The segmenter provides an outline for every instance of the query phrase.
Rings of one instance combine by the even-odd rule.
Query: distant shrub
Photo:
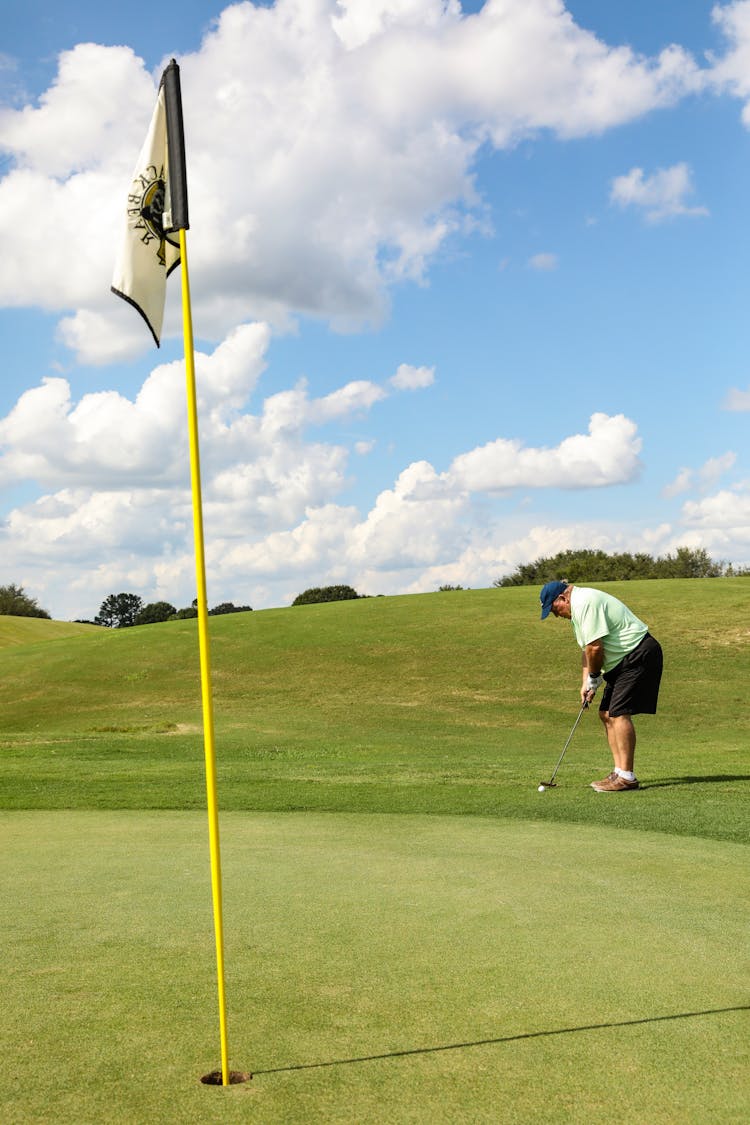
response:
[[[50,614],[39,606],[36,599],[26,594],[23,587],[11,584],[6,586],[0,586],[0,615],[5,615],[31,617],[50,619]]]
[[[177,611],[174,606],[165,601],[160,601],[155,603],[149,603],[140,610],[136,616],[134,622],[136,626],[166,621],[173,617]]]
[[[459,591],[464,590],[463,586],[457,585],[446,584],[442,585],[438,588],[438,592]]]
[[[252,612],[252,607],[248,605],[237,606],[230,602],[224,602],[208,610],[208,616],[214,616],[233,613],[246,612]],[[192,619],[198,617],[197,598],[190,607],[185,607],[173,612],[169,619],[176,620]]]
[[[95,619],[96,624],[112,628],[121,628],[134,626],[136,618],[144,606],[142,600],[138,595],[125,592],[108,595],[102,603],[98,614]]]
[[[292,605],[300,605],[358,599],[362,597],[349,585],[337,585],[324,587],[309,588],[295,598]]]
[[[748,576],[748,569],[735,569],[729,564],[712,560],[704,548],[677,547],[676,552],[656,559],[644,552],[634,554],[624,553],[608,554],[601,550],[585,549],[563,551],[551,557],[542,557],[531,563],[521,565],[511,574],[492,582],[495,587],[504,587],[542,584],[561,577],[570,583],[620,581],[635,579],[708,578]]]

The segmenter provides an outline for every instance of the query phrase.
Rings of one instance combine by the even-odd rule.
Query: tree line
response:
[[[118,594],[110,594],[102,603],[93,623],[111,628],[122,628],[173,620],[178,620],[198,617],[197,598],[190,607],[176,609],[171,603],[160,601],[144,605],[142,599],[136,594],[123,592]],[[362,598],[351,586],[345,585],[334,586],[309,588],[295,598],[292,605],[298,605]],[[246,605],[238,606],[231,602],[223,602],[208,610],[209,616],[251,611],[253,607]]]
[[[571,583],[621,581],[643,579],[746,577],[750,575],[750,568],[738,569],[729,564],[712,560],[705,549],[699,548],[678,547],[674,553],[655,558],[646,553],[606,553],[600,550],[585,549],[564,551],[549,557],[540,557],[534,562],[520,565],[512,574],[494,581],[492,586],[499,587],[542,585],[551,580],[563,578]]]
[[[121,592],[108,595],[101,603],[99,611],[93,620],[78,618],[77,623],[94,624],[109,628],[124,628],[167,621],[194,618],[198,616],[197,599],[193,600],[191,606],[178,609],[172,604],[164,600],[145,604],[140,596],[131,592]],[[26,616],[50,619],[50,614],[38,605],[36,599],[27,594],[21,586],[12,584],[0,587],[0,615]],[[292,604],[299,605],[353,599],[368,596],[358,594],[351,586],[345,585],[309,588],[295,598]],[[236,605],[228,600],[208,609],[209,616],[253,611],[250,605]]]
[[[123,628],[174,620],[194,618],[198,616],[197,599],[190,606],[179,609],[167,601],[160,601],[144,604],[140,596],[132,593],[123,592],[108,595],[103,601],[93,623],[110,628]],[[223,602],[208,610],[209,616],[251,611],[252,607],[247,605],[237,606],[230,602]]]
[[[493,587],[540,585],[561,577],[572,583],[621,581],[643,579],[749,577],[750,568],[735,568],[729,563],[713,561],[704,548],[678,547],[674,553],[655,558],[645,553],[609,553],[592,549],[569,550],[519,566],[511,574],[493,581]],[[94,620],[78,619],[81,623],[95,624],[111,628],[121,628],[198,617],[197,599],[190,606],[179,609],[165,600],[145,604],[139,595],[122,592],[109,595],[104,599]],[[19,585],[0,586],[0,615],[26,616],[50,619],[50,614]],[[292,606],[365,598],[370,595],[358,593],[351,585],[338,585],[308,588],[294,599]],[[208,610],[209,616],[252,611],[252,606],[223,602]],[[462,586],[444,585],[439,590],[463,590]]]

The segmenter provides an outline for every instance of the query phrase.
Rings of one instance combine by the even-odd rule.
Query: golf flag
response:
[[[146,320],[158,348],[162,329],[167,277],[180,262],[180,241],[175,232],[189,227],[179,68],[173,59],[162,75],[158,96],[148,133],[134,170],[128,195],[124,222],[125,230],[112,281],[112,291],[133,305]]]
[[[158,347],[163,319],[167,277],[176,266],[181,264],[183,325],[196,572],[199,642],[212,895],[217,967],[222,1085],[230,1083],[226,1010],[221,866],[208,619],[195,364],[187,252],[188,211],[184,139],[179,68],[173,59],[162,75],[159,93],[149,132],[139,157],[128,196],[125,238],[115,271],[111,290],[135,306],[146,320]]]

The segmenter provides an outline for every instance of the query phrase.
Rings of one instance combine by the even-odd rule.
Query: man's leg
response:
[[[609,713],[600,711],[599,715],[604,725],[607,739],[613,758],[615,768],[625,771],[633,771],[636,742],[636,732],[630,716],[626,715],[611,717]]]

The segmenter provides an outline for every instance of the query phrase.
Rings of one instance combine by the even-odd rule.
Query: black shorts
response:
[[[604,677],[606,685],[599,709],[613,717],[625,715],[656,713],[659,689],[663,666],[663,654],[660,644],[648,632],[643,640],[612,669]]]

